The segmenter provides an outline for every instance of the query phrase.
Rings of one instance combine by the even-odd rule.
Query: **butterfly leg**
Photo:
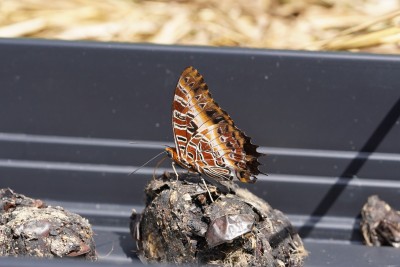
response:
[[[201,180],[203,183],[208,193],[212,203],[213,202],[214,202],[213,198],[210,191],[209,190],[209,189],[204,179],[202,179],[204,178],[200,176]]]
[[[178,174],[175,167],[175,162],[172,162],[172,167],[176,175],[176,180],[180,179],[179,178]]]

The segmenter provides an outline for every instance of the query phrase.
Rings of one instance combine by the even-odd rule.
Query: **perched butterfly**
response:
[[[257,145],[252,144],[249,137],[236,127],[233,121],[230,117],[212,98],[207,85],[202,77],[196,69],[192,67],[188,67],[183,72],[179,80],[175,91],[172,108],[172,125],[174,134],[175,148],[167,147],[166,151],[169,157],[173,159],[177,164],[186,169],[206,175],[218,181],[229,181],[236,177],[242,182],[253,183],[256,181],[256,175],[263,173],[257,168],[260,164],[257,158],[264,154],[256,152]]]

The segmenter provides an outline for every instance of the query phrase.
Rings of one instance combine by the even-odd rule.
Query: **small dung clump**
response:
[[[302,266],[307,253],[299,236],[285,215],[281,212],[272,208],[263,200],[244,189],[236,187],[230,187],[228,191],[223,193],[220,189],[213,185],[208,185],[213,201],[211,199],[204,185],[200,180],[198,175],[188,174],[179,174],[179,180],[168,178],[170,174],[164,174],[148,184],[145,190],[147,201],[146,207],[142,214],[133,213],[131,219],[131,232],[137,244],[139,257],[143,262],[152,264],[159,263],[177,264],[181,265],[186,264],[228,266]]]
[[[80,216],[65,210],[61,207],[57,207],[47,206],[43,201],[27,197],[21,194],[15,193],[10,189],[0,189],[0,256],[28,256],[44,258],[67,257],[81,258],[93,261],[97,259],[93,237],[93,232],[88,221]]]
[[[400,211],[395,210],[388,204],[375,195],[369,197],[367,201],[363,207],[361,211],[361,231],[365,241],[366,245],[371,246],[382,246],[387,245],[392,246],[396,248],[400,248]]]

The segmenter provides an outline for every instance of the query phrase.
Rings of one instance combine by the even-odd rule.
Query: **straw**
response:
[[[284,0],[174,0],[143,1],[135,0],[57,0],[53,1],[39,0],[0,0],[0,37],[13,37],[42,38],[72,40],[88,40],[169,44],[209,45],[214,46],[234,46],[283,49],[370,51],[381,53],[399,53],[400,31],[400,1],[394,0],[381,1],[377,0]]]

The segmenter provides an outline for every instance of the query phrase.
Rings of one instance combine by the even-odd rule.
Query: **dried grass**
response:
[[[89,40],[131,42],[145,42],[167,44],[176,44],[255,47],[260,48],[365,51],[383,53],[400,53],[400,1],[396,0],[283,0],[217,0],[177,0],[173,1],[161,0],[156,1],[122,0],[0,0],[0,37],[28,37],[73,40]]]

